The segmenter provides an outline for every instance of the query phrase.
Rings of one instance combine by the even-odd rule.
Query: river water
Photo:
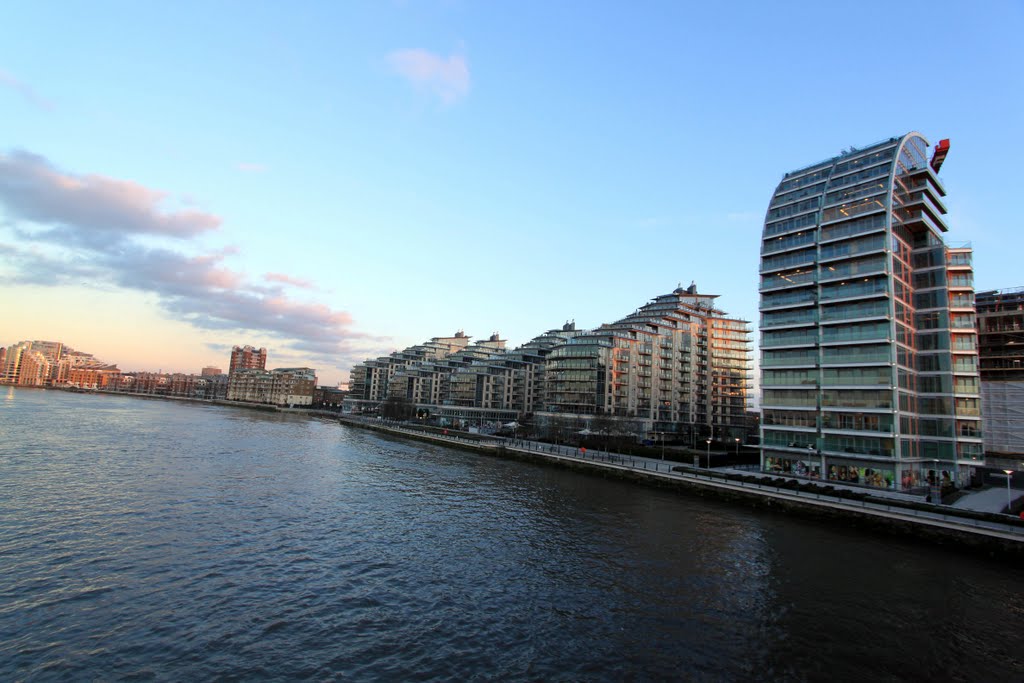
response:
[[[301,679],[324,680],[1024,680],[1024,569],[944,548],[583,474],[402,440],[305,417],[175,402],[0,387],[0,680],[121,680]]]

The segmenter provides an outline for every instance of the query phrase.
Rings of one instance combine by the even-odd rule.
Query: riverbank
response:
[[[703,496],[712,496],[745,504],[857,527],[865,527],[926,542],[944,544],[964,550],[1013,559],[1024,557],[1024,524],[1007,515],[1004,521],[993,521],[990,516],[970,515],[949,507],[922,503],[910,497],[905,502],[897,497],[873,499],[867,495],[853,500],[836,495],[794,489],[762,482],[785,482],[769,477],[744,477],[748,482],[723,472],[665,461],[592,451],[529,441],[437,433],[376,421],[340,416],[340,422],[346,425],[475,451],[482,454],[562,467]]]

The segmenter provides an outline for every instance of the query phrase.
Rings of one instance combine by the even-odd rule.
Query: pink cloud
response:
[[[169,195],[134,182],[95,175],[76,175],[58,170],[44,157],[22,151],[15,151],[9,154],[0,154],[0,199],[12,217],[39,224],[73,228],[77,230],[118,234],[154,234],[186,239],[219,227],[222,221],[218,216],[196,210],[164,211],[160,206]]]
[[[22,151],[0,156],[0,203],[8,217],[47,227],[42,230],[13,227],[14,234],[27,243],[26,247],[0,243],[0,252],[7,268],[0,271],[0,284],[29,284],[47,286],[112,286],[153,294],[160,307],[169,315],[201,329],[245,333],[246,337],[274,338],[286,348],[327,365],[342,367],[358,360],[352,352],[354,340],[365,342],[373,337],[353,329],[350,313],[321,304],[297,301],[285,296],[280,286],[269,286],[225,265],[225,258],[240,251],[232,246],[197,255],[166,248],[154,248],[134,238],[151,233],[189,240],[220,225],[219,217],[195,211],[162,212],[158,206],[167,195],[130,181],[61,172],[44,158]],[[281,273],[267,273],[261,280],[315,290],[313,283]]]
[[[316,286],[309,280],[293,277],[286,274],[269,272],[263,276],[264,281],[275,282],[286,284],[305,289],[316,289]]]
[[[49,111],[54,109],[53,103],[49,100],[39,95],[31,86],[16,78],[12,75],[4,70],[0,70],[0,85],[8,87],[18,93],[34,106]]]
[[[415,87],[433,94],[446,104],[451,104],[468,94],[470,86],[470,73],[466,61],[462,56],[454,55],[445,58],[423,49],[402,49],[391,53],[386,57],[391,67]]]

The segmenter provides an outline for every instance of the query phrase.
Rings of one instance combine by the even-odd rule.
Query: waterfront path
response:
[[[365,426],[378,430],[448,444],[472,447],[484,452],[501,453],[499,449],[546,458],[556,462],[575,463],[622,472],[664,482],[673,482],[713,490],[727,494],[753,495],[763,499],[794,503],[839,512],[848,512],[924,526],[982,536],[1024,544],[1024,527],[1008,519],[1007,523],[975,519],[955,514],[944,514],[942,506],[934,505],[935,511],[913,509],[879,502],[844,499],[831,495],[787,489],[766,484],[727,479],[714,470],[670,461],[526,440],[455,434],[440,434],[395,423],[342,416],[342,422]],[[886,492],[910,501],[920,498],[894,492]]]
[[[983,512],[1000,513],[1007,507],[1007,489],[1003,486],[970,493],[952,503],[952,508],[965,509]],[[1010,498],[1015,500],[1022,495],[1020,491],[1011,489]]]

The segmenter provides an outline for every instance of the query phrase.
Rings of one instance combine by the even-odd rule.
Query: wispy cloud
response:
[[[262,173],[268,171],[268,166],[260,163],[239,162],[236,166],[239,171],[250,173]]]
[[[162,213],[156,205],[166,195],[133,182],[61,172],[42,157],[22,152],[0,157],[0,205],[16,223],[14,231],[24,244],[0,244],[7,268],[0,269],[0,284],[112,286],[154,294],[162,309],[175,318],[205,330],[245,332],[246,336],[272,338],[291,352],[344,369],[362,357],[355,350],[374,338],[353,329],[353,320],[347,312],[317,303],[298,301],[285,295],[282,286],[260,284],[225,264],[226,258],[238,250],[230,247],[210,253],[189,254],[173,249],[151,247],[136,240],[142,234],[170,235],[186,241],[221,224],[218,217],[194,212]],[[264,281],[315,289],[314,283],[279,273],[267,273]],[[32,223],[31,230],[21,223]]]
[[[19,150],[6,154],[0,154],[0,201],[6,208],[11,218],[68,229],[81,233],[150,234],[187,239],[206,231],[218,228],[222,219],[212,214],[191,210],[165,211],[160,207],[168,197],[167,193],[147,188],[136,183],[94,175],[76,175],[59,171],[43,157]]]
[[[28,84],[16,78],[10,73],[0,69],[0,85],[4,86],[13,90],[18,93],[30,103],[34,106],[47,111],[52,111],[54,107],[53,103],[40,95]]]
[[[270,282],[274,282],[286,284],[296,287],[306,289],[317,289],[315,285],[310,281],[305,279],[295,277],[280,273],[269,272],[264,275],[264,280]]]
[[[468,94],[470,87],[470,72],[464,56],[451,55],[446,58],[422,49],[402,49],[390,53],[386,58],[391,68],[418,89],[428,92],[437,97],[445,104],[452,104]]]

